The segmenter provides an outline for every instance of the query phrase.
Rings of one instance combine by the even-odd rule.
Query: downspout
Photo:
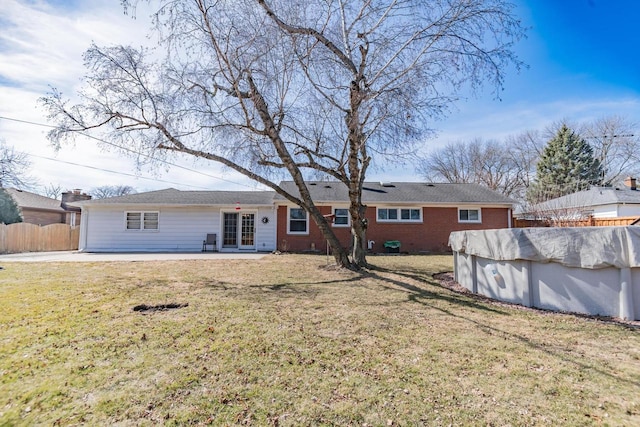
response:
[[[78,251],[83,252],[86,248],[89,217],[89,210],[82,206],[81,205],[81,210],[80,221],[81,219],[80,229],[79,244]]]
[[[508,208],[508,228],[512,228],[512,208]]]

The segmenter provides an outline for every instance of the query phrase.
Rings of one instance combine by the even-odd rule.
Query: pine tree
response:
[[[19,208],[14,200],[9,193],[4,190],[5,189],[0,188],[0,223],[9,224],[21,222],[23,221]]]
[[[554,138],[548,142],[537,164],[536,179],[529,189],[528,196],[530,201],[536,203],[586,189],[593,185],[600,185],[602,181],[603,171],[599,160],[594,157],[593,150],[587,142],[564,124]]]

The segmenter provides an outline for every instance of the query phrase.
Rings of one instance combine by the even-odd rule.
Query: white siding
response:
[[[617,205],[613,204],[608,205],[604,205],[598,206],[593,207],[593,218],[614,218],[618,216]]]
[[[256,218],[256,235],[257,251],[268,251],[270,252],[276,250],[276,230],[277,220],[276,215],[277,209],[269,207],[271,208],[259,208]],[[268,219],[268,223],[264,224],[261,219],[266,217]]]
[[[146,205],[137,208],[128,207],[90,206],[84,236],[81,236],[81,250],[100,252],[157,251],[201,251],[203,241],[208,233],[216,233],[220,244],[222,234],[220,221],[221,217],[221,209],[212,207],[162,207]],[[256,221],[256,249],[262,251],[273,251],[276,246],[276,225],[275,210],[270,208],[264,209],[246,209],[257,212]],[[125,230],[125,211],[159,211],[159,230],[150,231]],[[261,217],[269,217],[269,221],[266,225],[261,222]]]
[[[640,205],[636,204],[611,204],[607,205],[597,206],[593,208],[593,216],[596,218],[610,218],[621,217],[636,216],[640,216]]]

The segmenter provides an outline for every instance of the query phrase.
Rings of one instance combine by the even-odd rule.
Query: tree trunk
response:
[[[367,221],[363,214],[357,221],[353,222],[351,227],[352,237],[352,263],[359,268],[365,267],[368,265],[366,259],[366,235]]]
[[[322,233],[328,244],[338,266],[350,269],[357,269],[357,266],[349,260],[348,254],[340,242],[324,217],[314,205],[308,212]]]

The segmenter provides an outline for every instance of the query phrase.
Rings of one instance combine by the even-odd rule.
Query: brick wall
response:
[[[61,213],[37,210],[26,208],[21,209],[23,220],[23,222],[28,223],[39,225],[47,225],[61,223],[65,223],[66,213]]]
[[[369,221],[366,239],[375,241],[371,252],[385,252],[384,242],[390,240],[399,240],[401,244],[401,252],[415,253],[420,252],[449,252],[448,242],[449,234],[454,231],[484,229],[507,228],[509,210],[505,208],[482,208],[482,223],[458,223],[458,210],[454,207],[450,208],[426,207],[422,208],[423,223],[381,223],[376,221],[376,206],[371,206],[367,209],[366,216]],[[287,234],[288,211],[286,206],[278,206],[277,249],[293,252],[309,251],[313,249],[323,253],[326,249],[325,241],[318,228],[310,218],[309,223],[309,235],[291,235]],[[351,243],[350,227],[342,228],[334,227],[334,231],[345,248],[350,247]],[[333,209],[327,205],[319,207],[323,215],[331,214]]]

